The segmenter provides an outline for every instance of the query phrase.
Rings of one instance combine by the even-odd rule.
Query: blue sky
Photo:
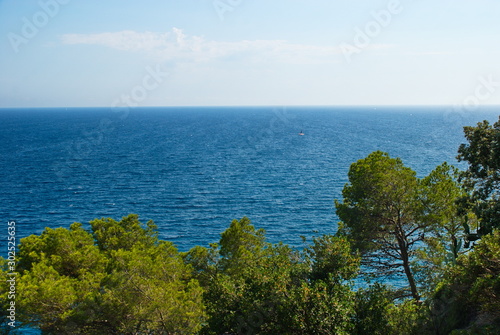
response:
[[[21,0],[0,0],[0,107],[71,107],[128,105],[135,106],[268,105],[500,105],[500,2],[496,0],[236,0]]]

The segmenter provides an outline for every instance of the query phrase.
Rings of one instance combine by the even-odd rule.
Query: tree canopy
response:
[[[421,205],[417,202],[418,196],[418,182],[415,172],[409,168],[404,166],[401,160],[392,158],[386,153],[377,151],[351,165],[348,175],[349,183],[343,189],[343,202],[336,201],[337,213],[342,222],[339,234],[348,236],[354,247],[358,249],[367,260],[366,264],[375,269],[375,274],[379,275],[394,276],[403,271],[413,298],[417,301],[420,297],[411,263],[414,258],[416,249],[423,238],[422,234],[426,229],[426,224],[419,220]]]
[[[203,334],[235,333],[240,334],[348,334],[351,327],[351,318],[354,313],[353,294],[347,281],[355,277],[359,266],[359,259],[352,255],[349,244],[345,239],[331,236],[324,236],[313,239],[313,244],[301,252],[281,243],[273,244],[266,241],[264,230],[254,228],[249,219],[245,217],[240,220],[233,220],[227,230],[222,233],[219,244],[214,244],[208,249],[196,247],[184,254],[186,261],[194,267],[205,287],[204,301],[206,305],[208,317],[206,325],[202,330]]]
[[[48,334],[115,334],[133,334],[157,332],[167,334],[197,332],[204,315],[201,287],[193,277],[191,267],[185,264],[172,243],[158,240],[151,221],[146,226],[139,222],[137,215],[129,215],[118,222],[111,219],[99,219],[91,222],[92,234],[83,229],[81,224],[75,223],[69,228],[46,229],[40,236],[32,235],[21,240],[19,251],[18,303],[20,312],[19,320],[38,327]]]
[[[464,131],[465,137],[468,143],[460,145],[457,159],[468,162],[468,169],[462,173],[461,180],[468,191],[463,198],[462,205],[463,208],[472,208],[477,216],[480,220],[480,228],[477,232],[479,236],[470,233],[470,239],[475,240],[479,237],[486,234],[491,233],[494,228],[500,228],[500,119],[491,126],[488,121],[479,122],[476,127],[464,127]]]
[[[336,201],[337,214],[341,220],[338,235],[347,237],[355,249],[360,251],[366,272],[375,277],[404,275],[409,292],[415,300],[419,300],[426,289],[428,280],[435,281],[440,279],[443,266],[454,261],[463,250],[465,236],[463,226],[474,217],[467,213],[459,214],[457,200],[465,194],[457,179],[458,170],[446,163],[439,165],[427,176],[421,179],[398,158],[392,158],[386,153],[376,151],[352,164],[348,173],[349,181],[343,189],[343,202]]]

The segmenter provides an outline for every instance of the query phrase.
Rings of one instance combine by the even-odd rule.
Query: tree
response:
[[[40,236],[32,235],[22,239],[19,248],[19,261],[18,270],[20,274],[18,281],[19,294],[18,299],[21,320],[30,325],[38,327],[47,332],[68,332],[76,329],[75,320],[85,307],[95,291],[99,289],[101,281],[105,276],[106,259],[95,245],[92,236],[82,228],[81,224],[73,223],[69,230],[64,228],[51,229],[47,228]]]
[[[49,334],[148,334],[152,333],[173,334],[194,334],[199,330],[204,319],[204,307],[202,301],[203,290],[192,275],[192,268],[185,264],[173,243],[158,240],[153,221],[145,225],[140,222],[137,215],[130,215],[119,222],[111,219],[93,220],[91,224],[94,234],[85,231],[79,223],[72,224],[69,230],[62,228],[52,229],[48,228],[39,236],[33,235],[21,240],[19,258],[18,298],[20,319],[26,323],[39,328]]]
[[[375,335],[386,335],[391,334],[391,328],[390,310],[394,307],[393,300],[393,293],[386,286],[376,283],[366,288],[359,288],[355,296],[355,315],[352,321],[354,325],[353,335],[362,335],[366,334]]]
[[[205,286],[204,300],[209,317],[202,333],[207,334],[233,333],[238,334],[348,334],[351,327],[350,320],[353,314],[353,293],[350,286],[343,283],[356,276],[359,266],[359,258],[353,256],[347,240],[342,237],[324,236],[313,239],[313,244],[302,253],[281,243],[273,244],[266,241],[264,229],[255,229],[247,217],[240,220],[233,220],[227,230],[222,233],[219,244],[213,244],[210,249],[195,247],[183,256],[185,261],[194,266],[197,274]]]
[[[415,300],[419,300],[420,296],[411,263],[416,257],[415,251],[423,239],[423,233],[426,229],[426,225],[419,220],[422,208],[418,200],[418,182],[415,172],[409,168],[404,166],[401,160],[390,158],[388,154],[380,151],[376,151],[352,164],[348,173],[349,181],[343,188],[343,202],[335,201],[337,213],[341,221],[338,234],[347,236],[352,243],[354,248],[360,251],[364,259],[363,264],[374,270],[373,275],[379,275],[392,276],[397,275],[402,271],[407,281],[411,295]]]
[[[349,285],[345,285],[329,280],[318,280],[310,282],[301,281],[299,285],[292,287],[289,291],[287,298],[279,308],[280,314],[275,326],[269,334],[291,334],[346,335],[351,334],[353,327],[352,319],[355,313],[354,306],[354,293]]]
[[[457,200],[465,196],[465,192],[461,187],[458,181],[459,170],[445,162],[437,167],[426,177],[422,180],[421,197],[424,207],[424,213],[422,219],[428,222],[431,229],[429,232],[440,244],[449,244],[442,247],[447,250],[449,258],[456,259],[458,256],[464,241],[464,233],[463,228],[470,218],[467,213],[459,214]]]
[[[469,253],[459,256],[456,265],[447,268],[446,273],[429,302],[433,318],[429,321],[433,323],[435,329],[439,329],[439,334],[447,334],[454,330],[453,334],[497,334],[500,326],[500,230],[495,230],[490,234],[484,236]]]
[[[252,332],[256,333],[270,327],[271,321],[276,315],[275,307],[283,296],[283,292],[293,276],[294,269],[298,266],[299,258],[291,248],[281,244],[275,246],[265,241],[265,230],[255,228],[246,216],[240,220],[233,220],[228,228],[221,235],[220,244],[212,244],[210,249],[199,247],[194,248],[184,255],[184,260],[194,267],[198,277],[202,280],[205,286],[204,300],[209,317],[202,333],[211,334],[218,334],[223,332],[238,333]]]
[[[230,225],[231,226],[221,234],[220,245],[220,255],[222,256],[220,266],[227,272],[237,272],[241,271],[249,266],[251,262],[257,258],[269,244],[265,242],[265,231],[262,229],[256,230],[247,217],[244,217],[240,220],[233,220]]]
[[[156,332],[167,334],[186,333],[194,333],[199,329],[204,318],[202,299],[203,291],[196,280],[192,279],[190,267],[186,266],[171,242],[162,241],[156,247],[145,249],[139,244],[131,250],[118,249],[111,252],[109,274],[105,279],[100,298],[101,303],[97,305],[99,314],[101,314],[112,329],[118,329],[120,333],[129,334]]]
[[[323,235],[312,239],[313,243],[304,249],[303,256],[304,263],[308,266],[307,277],[290,287],[283,302],[280,306],[279,327],[275,329],[275,333],[286,334],[351,334],[353,327],[352,319],[355,313],[354,305],[355,295],[352,289],[352,280],[358,275],[360,262],[359,254],[352,251],[350,244],[345,237],[341,237],[329,235]]]
[[[460,179],[468,191],[468,195],[462,199],[462,207],[466,209],[472,208],[475,213],[480,220],[480,228],[477,234],[469,234],[469,239],[473,241],[482,236],[491,232],[495,227],[500,229],[500,119],[492,127],[488,121],[479,122],[476,127],[464,127],[465,136],[468,142],[467,144],[461,144],[458,151],[458,157],[459,161],[466,161],[469,165],[467,170],[463,172]]]
[[[426,224],[426,229],[423,241],[425,242],[418,250],[418,260],[414,265],[421,280],[429,290],[433,290],[431,283],[435,283],[440,280],[446,264],[454,263],[458,256],[466,251],[466,234],[463,226],[469,226],[475,219],[472,213],[459,212],[457,200],[466,195],[458,180],[459,170],[445,162],[437,167],[427,176],[421,180],[419,198],[423,206],[423,211],[420,220]]]
[[[391,305],[388,311],[389,316],[388,316],[390,328],[390,332],[387,334],[396,335],[404,334],[407,335],[412,335],[435,334],[431,333],[428,333],[426,328],[422,328],[425,324],[425,319],[427,315],[427,311],[425,306],[417,301],[413,300],[406,300],[398,304]]]
[[[19,249],[20,256],[18,267],[19,271],[28,271],[37,264],[45,262],[50,264],[59,274],[72,278],[79,279],[88,272],[98,273],[103,272],[107,262],[104,256],[99,251],[92,236],[88,232],[84,230],[81,223],[73,223],[69,229],[61,228],[52,229],[47,227],[40,236],[32,235],[22,239]]]
[[[353,251],[346,237],[340,236],[324,235],[322,236],[313,238],[313,244],[304,250],[306,260],[311,263],[309,276],[313,281],[322,280],[332,280],[338,283],[342,283],[342,281],[354,279],[358,274],[360,263],[360,258],[358,253]]]
[[[152,220],[144,224],[140,222],[137,214],[131,214],[119,221],[119,222],[109,218],[96,219],[90,222],[91,227],[95,241],[100,250],[105,251],[117,250],[121,249],[126,250],[130,250],[139,244],[145,247],[153,247],[158,241],[157,227]]]

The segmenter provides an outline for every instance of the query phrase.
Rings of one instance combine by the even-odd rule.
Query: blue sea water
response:
[[[463,168],[455,159],[459,144],[464,142],[462,127],[486,119],[492,122],[498,120],[499,109],[483,108],[468,112],[441,107],[256,107],[155,108],[117,109],[102,108],[44,109],[0,109],[0,155],[2,167],[0,174],[0,223],[6,237],[8,219],[17,221],[17,239],[33,234],[40,234],[45,227],[67,227],[73,222],[87,223],[94,218],[107,217],[118,219],[130,213],[138,213],[142,221],[153,220],[158,225],[161,238],[175,243],[183,252],[194,246],[217,242],[232,220],[248,216],[256,227],[265,229],[270,242],[282,241],[295,246],[302,246],[301,237],[335,232],[337,228],[334,200],[340,198],[350,164],[376,150],[387,151],[392,157],[399,157],[421,177],[425,176],[437,165],[445,161]]]

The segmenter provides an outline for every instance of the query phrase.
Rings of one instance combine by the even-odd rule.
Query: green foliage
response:
[[[353,320],[354,328],[352,335],[359,335],[370,334],[377,335],[385,335],[389,334],[391,329],[389,315],[389,310],[393,302],[392,294],[384,285],[376,284],[365,289],[361,288],[356,292],[355,301],[355,316]]]
[[[202,286],[206,286],[213,280],[217,273],[218,269],[219,252],[218,245],[214,243],[210,245],[210,248],[200,247],[202,246],[196,246],[191,249],[187,252],[180,254],[186,264],[189,264],[194,270],[193,276],[199,281]]]
[[[280,314],[279,320],[275,324],[275,328],[269,334],[346,334],[350,334],[353,327],[352,320],[354,313],[354,294],[349,286],[325,280],[320,280],[310,283],[303,280],[299,286],[294,286],[290,291],[288,297],[279,308]]]
[[[427,329],[423,328],[427,314],[427,308],[422,304],[414,300],[406,300],[401,303],[392,305],[389,311],[389,318],[390,330],[389,334],[394,335],[404,334],[407,335],[421,335],[427,333]]]
[[[381,239],[394,232],[399,221],[403,224],[407,221],[410,225],[414,219],[415,205],[414,207],[417,182],[415,172],[404,166],[401,160],[390,158],[388,154],[377,151],[351,165],[349,172],[349,184],[345,185],[342,193],[344,198],[342,203],[336,201],[337,213],[344,223],[343,232],[347,233],[356,248],[364,254],[378,251],[383,247]]]
[[[480,228],[478,232],[480,236],[491,232],[493,228],[500,228],[500,200],[499,196],[500,184],[500,119],[493,126],[487,121],[479,122],[476,127],[464,127],[464,131],[468,144],[464,144],[460,145],[457,158],[461,161],[466,161],[469,165],[467,171],[463,172],[461,176],[461,180],[468,191],[462,202],[462,208],[472,208],[477,216],[480,220]],[[470,239],[475,240],[477,237],[473,234]]]
[[[85,303],[99,287],[101,281],[105,275],[106,259],[95,245],[92,236],[85,231],[79,223],[73,223],[69,230],[62,228],[52,229],[48,228],[39,236],[32,235],[21,240],[19,248],[19,257],[18,271],[22,274],[18,278],[18,288],[19,292],[17,302],[20,309],[19,318],[27,324],[31,324],[51,332],[62,332],[74,327],[73,319],[78,312],[74,307]]]
[[[425,223],[426,230],[422,232],[424,237],[422,246],[417,251],[418,259],[414,264],[418,279],[420,280],[425,291],[432,288],[441,278],[446,264],[455,262],[458,256],[465,252],[466,234],[464,230],[464,224],[472,222],[474,218],[473,214],[459,214],[457,199],[463,197],[465,193],[458,181],[458,170],[444,162],[435,168],[429,175],[420,181],[420,200],[423,206],[420,220]]]
[[[353,313],[353,293],[349,285],[342,283],[356,276],[359,266],[359,258],[352,255],[350,247],[346,239],[332,236],[325,236],[313,239],[313,244],[301,253],[283,244],[273,245],[265,241],[265,232],[254,228],[247,218],[232,221],[230,226],[221,236],[220,243],[212,245],[210,249],[194,248],[184,255],[185,260],[193,265],[205,284],[204,300],[209,317],[202,333],[207,334],[233,333],[242,334],[348,334],[351,327],[350,319]]]
[[[460,256],[457,260],[457,264],[447,269],[446,275],[436,290],[430,302],[435,327],[448,331],[456,330],[456,334],[480,333],[488,334],[490,329],[500,327],[500,231],[496,230],[491,234],[484,237],[480,241],[470,253]]]
[[[491,127],[486,121],[464,129],[468,143],[460,146],[458,159],[469,162],[469,170],[462,172],[444,162],[426,177],[421,179],[399,159],[378,150],[351,165],[341,202],[335,201],[337,213],[341,220],[337,234],[314,237],[311,244],[299,251],[281,243],[267,243],[264,229],[255,229],[247,217],[232,221],[218,242],[205,247],[198,246],[180,254],[172,243],[159,240],[156,226],[152,221],[142,224],[137,215],[130,215],[119,221],[107,218],[90,221],[91,232],[86,231],[80,223],[74,223],[68,228],[46,229],[41,235],[22,238],[17,257],[16,321],[42,329],[45,334],[367,334],[397,335],[402,334],[495,334],[500,326],[500,233],[496,228],[500,223],[499,187],[500,183],[500,120]],[[402,274],[407,282],[405,294],[380,284],[354,290],[353,284],[361,268],[367,274],[380,277]],[[0,330],[7,333],[7,269],[5,260],[0,257]],[[466,249],[479,235],[483,238],[470,250]]]
[[[265,233],[263,229],[256,230],[247,217],[244,217],[240,220],[233,220],[230,225],[231,226],[221,234],[220,245],[220,255],[222,256],[220,265],[225,271],[230,272],[234,271],[238,272],[251,266],[255,259],[259,257],[266,245],[265,240]]]
[[[275,323],[274,333],[293,334],[350,334],[353,327],[351,320],[354,314],[354,293],[349,281],[357,276],[359,271],[360,259],[358,254],[352,251],[351,247],[346,238],[328,235],[313,238],[313,244],[304,249],[302,257],[304,264],[309,266],[302,270],[303,276],[298,277],[295,281],[289,284],[285,296],[278,308],[278,319]]]
[[[459,170],[445,162],[435,168],[428,176],[422,179],[421,186],[421,196],[424,207],[424,219],[433,224],[433,229],[432,233],[437,237],[456,242],[461,237],[460,235],[463,229],[463,216],[458,215],[458,210],[457,199],[464,196],[465,194],[458,181]],[[456,245],[455,243],[449,246],[454,258],[458,257],[458,253],[453,249]]]
[[[204,309],[202,301],[203,290],[192,276],[192,269],[183,260],[171,242],[158,241],[153,222],[143,226],[136,215],[130,215],[119,222],[109,219],[93,220],[91,224],[94,234],[85,231],[81,224],[75,223],[68,230],[63,228],[47,229],[39,236],[33,235],[21,240],[19,256],[20,261],[18,282],[19,294],[18,299],[20,320],[38,327],[48,334],[105,334],[173,333],[194,334],[199,330],[204,319]]]
[[[18,284],[19,321],[40,327],[46,334],[139,334],[154,333],[177,334],[377,334],[493,334],[500,324],[499,302],[500,288],[500,233],[496,232],[482,239],[471,252],[458,256],[456,263],[448,262],[446,273],[432,297],[423,303],[412,300],[395,300],[396,293],[379,284],[354,291],[350,282],[359,271],[359,257],[351,248],[346,236],[322,236],[313,238],[313,243],[300,252],[282,244],[271,244],[265,241],[265,232],[254,228],[248,219],[235,220],[223,234],[219,244],[212,244],[209,248],[197,247],[180,255],[172,243],[153,239],[146,244],[140,240],[131,246],[100,249],[97,242],[78,224],[73,224],[70,229],[47,229],[40,235],[23,239],[20,246],[21,268]],[[123,240],[117,239],[114,245],[125,245]],[[84,253],[93,256],[92,260],[84,259]],[[203,289],[198,283],[198,277],[203,284]]]
[[[445,265],[454,262],[461,253],[465,252],[466,234],[464,227],[468,228],[476,220],[473,214],[459,211],[457,200],[464,197],[465,193],[458,180],[459,171],[445,162],[437,167],[425,178],[418,179],[414,171],[404,166],[400,159],[390,158],[388,154],[377,151],[351,165],[349,172],[349,182],[343,189],[343,202],[336,201],[337,214],[342,221],[339,226],[338,235],[347,237],[354,247],[361,252],[364,268],[368,274],[378,277],[404,274],[412,297],[418,301],[422,295],[427,295],[442,277]]]
[[[47,228],[40,236],[32,235],[22,239],[19,248],[20,258],[18,266],[19,271],[30,270],[33,265],[44,262],[49,263],[56,271],[62,275],[74,278],[78,278],[82,275],[89,272],[102,272],[106,264],[106,260],[104,256],[100,254],[99,249],[94,245],[94,240],[90,234],[83,229],[81,223],[75,223],[71,225],[69,230],[64,228],[51,229]]]
[[[358,254],[352,251],[350,244],[346,237],[342,237],[327,235],[313,238],[313,245],[305,250],[308,259],[312,262],[310,275],[312,280],[323,280],[332,279],[337,282],[341,282],[341,280],[347,280],[355,278],[358,274],[360,263],[360,258]]]
[[[49,260],[45,259],[40,262],[33,265],[30,271],[24,272],[18,283],[19,295],[18,303],[21,311],[22,311],[21,318],[26,320],[26,323],[35,325],[50,333],[64,333],[72,330],[75,326],[73,323],[73,318],[77,312],[74,306],[81,304],[99,287],[99,280],[102,279],[102,274],[90,275],[86,278],[80,280],[66,276],[61,274],[51,265]]]
[[[144,250],[139,246],[129,251],[121,249],[112,252],[112,268],[111,273],[106,279],[103,296],[104,306],[103,310],[107,312],[106,318],[113,328],[117,328],[124,333],[132,333],[140,329],[144,331],[157,329],[166,332],[182,331],[188,329],[197,329],[201,320],[200,306],[202,291],[196,281],[190,280],[190,270],[183,263],[176,250],[171,243],[163,242],[155,248]],[[121,313],[116,313],[117,309]]]
[[[97,219],[90,222],[94,238],[101,251],[107,251],[123,249],[126,250],[131,250],[134,246],[141,245],[146,248],[151,247],[158,241],[157,232],[157,228],[153,221],[148,221],[144,226],[138,219],[138,215],[132,214],[118,222],[110,218]]]
[[[394,298],[397,292],[389,289],[385,286],[377,283],[365,289],[360,289],[356,294],[356,314],[353,321],[355,328],[352,335],[376,334],[385,335],[416,334],[414,335],[430,334],[425,326],[427,314],[427,308],[422,304],[414,300],[408,300],[398,301]]]
[[[423,238],[421,233],[425,228],[425,223],[419,220],[421,211],[421,204],[418,200],[418,182],[415,172],[409,168],[404,166],[401,160],[390,158],[387,153],[377,151],[352,164],[349,171],[349,183],[345,185],[342,193],[344,198],[342,203],[336,201],[337,214],[342,221],[339,231],[339,235],[345,235],[361,253],[365,260],[364,264],[375,271],[375,275],[391,276],[403,272],[407,280],[409,288],[414,299],[420,298],[417,288],[411,263],[415,256],[415,250]]]
[[[192,265],[197,265],[196,270],[201,271],[200,276],[206,270],[210,275],[210,281],[203,281],[207,284],[205,296],[205,302],[209,316],[208,323],[204,331],[205,333],[238,332],[248,328],[255,331],[267,328],[276,312],[273,307],[279,303],[287,289],[287,284],[291,282],[296,275],[301,272],[297,253],[288,247],[280,244],[274,246],[265,241],[264,231],[255,229],[247,217],[240,220],[233,220],[229,228],[221,234],[220,244],[204,251],[198,247],[191,250],[186,257]]]

